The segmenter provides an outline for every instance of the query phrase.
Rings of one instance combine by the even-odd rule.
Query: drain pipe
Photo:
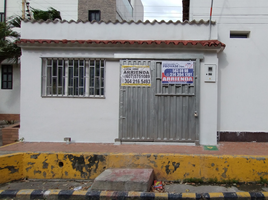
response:
[[[7,4],[7,0],[4,0],[4,22],[6,22],[6,18],[7,16],[6,12],[7,8],[6,10]]]
[[[211,26],[212,12],[213,4],[213,0],[211,0],[211,4],[210,13],[209,28],[210,29],[209,32],[209,41],[211,38]]]

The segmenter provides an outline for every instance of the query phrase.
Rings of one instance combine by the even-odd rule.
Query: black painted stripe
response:
[[[125,200],[128,196],[128,192],[120,191],[115,191],[112,196],[112,199],[121,200]]]
[[[155,194],[154,193],[146,192],[142,192],[140,196],[140,199],[147,200],[154,200],[155,198]]]
[[[238,198],[237,194],[234,192],[226,192],[228,193],[224,193],[223,192],[224,200],[233,200]]]
[[[196,199],[198,200],[202,199],[202,194],[198,193],[196,193]]]
[[[72,190],[61,190],[58,195],[58,199],[69,199],[72,195],[74,191]]]
[[[203,193],[202,195],[203,199],[207,199],[210,200],[210,196],[209,193]]]
[[[264,193],[258,192],[249,192],[250,195],[252,200],[264,200],[265,198],[263,194]]]
[[[3,191],[0,195],[0,197],[1,199],[6,198],[15,198],[17,193],[20,191],[18,190],[7,190]]]
[[[169,192],[168,196],[168,200],[173,200],[182,199],[182,194],[170,194]]]
[[[43,195],[45,192],[45,190],[35,190],[31,193],[30,198],[31,199],[43,199]]]
[[[98,191],[88,191],[86,194],[86,198],[84,199],[89,200],[99,200],[100,198],[100,193],[102,192]]]

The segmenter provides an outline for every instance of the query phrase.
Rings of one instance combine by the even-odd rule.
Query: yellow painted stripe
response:
[[[24,198],[29,197],[30,198],[31,193],[35,190],[33,189],[26,189],[22,190],[18,190],[20,191],[16,194],[16,197],[23,197]]]
[[[100,196],[107,196],[108,197],[113,195],[113,192],[109,191],[102,191],[100,194]]]
[[[168,199],[168,193],[155,193],[155,199]]]
[[[209,193],[210,198],[224,198],[224,197],[223,193]]]
[[[249,197],[247,198],[251,199],[251,197],[249,193],[247,192],[236,192],[236,193],[238,197],[239,198],[243,198],[244,199],[245,197]]]
[[[128,192],[128,197],[140,197],[141,193],[140,192],[136,192],[132,191],[130,192]]]
[[[74,190],[73,195],[78,195],[76,196],[82,195],[86,195],[87,191],[75,191]]]
[[[45,195],[58,195],[61,190],[59,189],[50,189],[52,190],[47,190],[45,193]]]
[[[182,198],[194,198],[195,199],[196,198],[196,194],[194,193],[182,193]]]
[[[0,195],[3,191],[5,190],[0,190]]]

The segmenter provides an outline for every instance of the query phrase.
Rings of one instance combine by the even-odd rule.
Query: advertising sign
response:
[[[121,69],[121,86],[147,86],[151,87],[151,79],[150,66],[136,65],[123,65]]]
[[[195,64],[191,61],[163,61],[162,64],[162,84],[193,84],[194,76],[193,78],[194,71],[193,64]]]

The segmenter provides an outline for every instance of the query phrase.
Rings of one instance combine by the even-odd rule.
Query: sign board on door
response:
[[[121,86],[144,86],[151,87],[151,79],[150,66],[142,65],[123,65],[121,68]]]
[[[194,72],[193,63],[192,61],[163,61],[162,64],[162,84],[193,84],[194,77],[193,76]]]

